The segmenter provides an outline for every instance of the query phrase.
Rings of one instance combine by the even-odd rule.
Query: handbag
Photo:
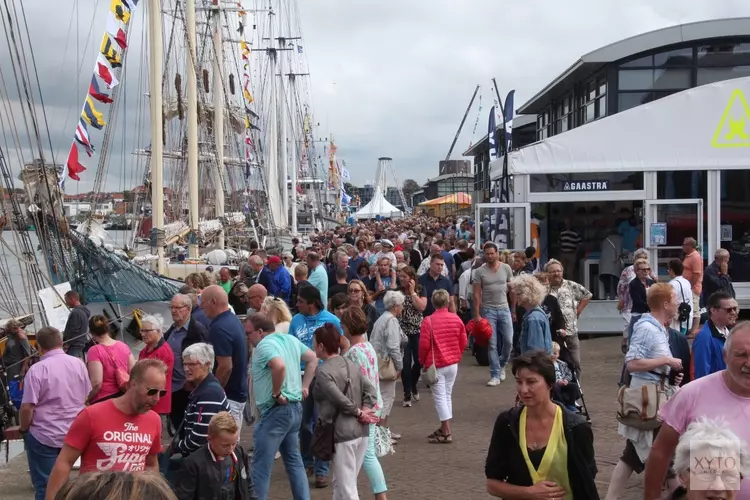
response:
[[[651,373],[660,376],[660,383],[649,383],[639,387],[630,387],[630,383],[620,388],[618,395],[618,405],[617,420],[624,425],[643,431],[651,431],[660,427],[661,423],[658,417],[658,412],[667,400],[666,387],[667,374],[649,371]]]
[[[430,318],[430,336],[432,359],[432,364],[426,368],[422,367],[421,374],[423,380],[427,385],[431,386],[437,383],[438,376],[437,373],[437,369],[435,365],[435,353],[434,336],[434,332],[432,322]]]
[[[335,451],[335,425],[340,411],[337,408],[331,422],[324,422],[319,418],[316,423],[310,447],[311,454],[316,458],[323,461],[332,461]],[[348,395],[351,385],[350,371],[349,364],[345,358],[344,360],[347,372],[347,376],[345,386],[343,392],[344,396],[351,400]]]
[[[109,356],[112,361],[115,368],[115,381],[117,386],[120,391],[125,392],[130,379],[129,372],[125,369],[120,368],[110,350],[106,347],[102,346]]]
[[[376,425],[374,429],[374,443],[375,453],[378,458],[381,458],[387,455],[395,453],[391,433],[388,427]]]
[[[383,358],[378,353],[378,371],[379,379],[383,381],[396,381],[398,378],[398,371],[393,360],[390,356]],[[395,320],[395,318],[390,318],[392,319],[387,321]]]

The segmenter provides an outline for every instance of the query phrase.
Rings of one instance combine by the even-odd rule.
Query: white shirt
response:
[[[693,310],[692,291],[690,282],[682,276],[677,276],[669,282],[675,291],[677,297],[678,303],[685,302],[689,304],[691,313],[690,312],[690,317],[687,322],[687,329],[689,330],[691,326],[694,311]],[[679,330],[679,321],[674,321],[672,325],[676,324]]]

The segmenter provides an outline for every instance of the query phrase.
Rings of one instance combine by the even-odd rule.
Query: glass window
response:
[[[731,66],[750,65],[750,43],[717,43],[717,44],[702,46],[698,48],[698,52],[697,61],[699,66]]]
[[[585,111],[585,122],[593,121],[596,117],[595,106],[595,102],[591,102],[586,106]]]
[[[641,58],[636,59],[632,61],[622,64],[621,67],[653,67],[653,55],[649,55]]]
[[[643,172],[606,172],[602,173],[584,173],[562,174],[542,174],[530,176],[530,192],[565,192],[565,184],[572,182],[589,182],[608,181],[607,189],[601,189],[601,186],[597,186],[599,190],[618,191],[640,190],[644,188],[644,177]],[[596,191],[596,186],[591,188]]]
[[[663,89],[684,89],[690,87],[691,69],[644,69],[640,70],[619,70],[619,90],[640,90]]]
[[[663,66],[688,66],[692,65],[693,57],[693,51],[692,47],[668,51],[660,53],[654,55],[654,66],[658,67]]]
[[[733,282],[750,282],[750,191],[746,190],[750,182],[750,170],[727,170],[721,172],[720,182],[721,188],[721,210],[720,221],[721,247],[730,251],[729,273]]]
[[[707,171],[661,171],[657,173],[657,199],[691,199],[700,198],[707,200]]]
[[[730,79],[750,76],[750,66],[734,66],[732,67],[722,67],[698,68],[697,73],[697,85],[702,85]]]
[[[657,92],[623,92],[618,94],[618,111],[621,112],[658,99],[675,93],[675,91],[661,91]]]

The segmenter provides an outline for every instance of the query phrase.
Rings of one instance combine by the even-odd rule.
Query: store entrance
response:
[[[616,300],[616,286],[623,268],[632,263],[632,253],[643,245],[643,201],[591,201],[570,203],[531,203],[532,228],[536,223],[539,230],[539,246],[542,263],[554,258],[563,262],[566,277],[583,285],[591,291],[595,300]]]

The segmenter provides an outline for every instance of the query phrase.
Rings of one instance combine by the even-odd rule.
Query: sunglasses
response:
[[[158,394],[160,398],[162,398],[166,396],[168,392],[168,391],[164,389],[148,388],[147,389],[147,395],[151,397],[152,397]]]
[[[719,308],[728,313],[734,313],[738,311],[738,307],[734,306],[732,307],[723,308]]]

